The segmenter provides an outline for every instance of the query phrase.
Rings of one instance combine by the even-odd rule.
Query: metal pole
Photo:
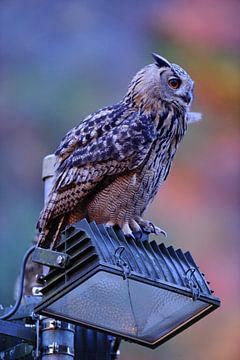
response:
[[[74,359],[75,353],[74,345],[75,329],[75,325],[65,322],[50,318],[46,318],[41,316],[40,319],[40,359],[45,360],[70,360]],[[46,203],[49,194],[52,188],[53,183],[53,179],[55,171],[55,158],[54,154],[50,154],[43,159],[42,178],[44,185],[44,203]],[[45,275],[48,271],[48,267],[45,266],[43,270]]]
[[[42,179],[44,183],[44,203],[46,203],[49,194],[52,188],[53,184],[53,177],[55,173],[55,163],[56,159],[54,154],[50,154],[43,158],[42,173]]]
[[[44,183],[44,204],[46,204],[48,197],[53,185],[53,179],[55,172],[55,166],[56,158],[54,154],[50,154],[45,157],[44,157],[42,165],[42,179]],[[47,266],[43,266],[43,274],[45,275],[47,274],[49,269]]]

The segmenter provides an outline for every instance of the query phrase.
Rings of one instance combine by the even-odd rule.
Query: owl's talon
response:
[[[165,230],[161,229],[161,228],[156,226],[156,225],[151,222],[149,222],[149,224],[152,228],[153,230],[152,232],[157,235],[160,235],[161,234],[165,236],[166,238],[167,236],[167,234]]]
[[[131,230],[135,233],[142,233],[142,230],[140,225],[133,219],[131,219],[130,222],[130,226]]]
[[[125,222],[121,227],[122,230],[125,236],[127,237],[127,236],[133,239],[135,239],[135,238],[130,227],[128,222]]]
[[[157,235],[163,234],[166,238],[167,236],[167,235],[166,231],[165,231],[159,227],[158,227],[150,221],[144,220],[142,218],[138,218],[137,220],[139,225],[140,225],[143,232],[148,233],[148,234],[153,233]]]

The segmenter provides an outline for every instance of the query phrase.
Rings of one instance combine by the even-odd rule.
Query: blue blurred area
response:
[[[240,76],[238,68],[239,46],[240,42],[238,18],[240,3],[234,0],[192,0],[139,0],[112,2],[105,0],[60,0],[56,1],[2,0],[0,4],[0,152],[0,250],[0,300],[5,306],[13,302],[13,289],[22,257],[34,236],[36,222],[43,203],[43,190],[41,180],[41,163],[44,156],[54,151],[64,134],[91,112],[106,105],[117,102],[124,94],[131,78],[139,69],[152,61],[151,53],[156,52],[183,66],[191,75],[196,84],[194,110],[204,112],[203,121],[190,127],[177,155],[171,174],[146,215],[168,231],[169,238],[165,241],[192,252],[201,268],[212,282],[212,287],[224,302],[221,308],[199,323],[154,351],[130,344],[123,343],[121,359],[177,360],[182,359],[237,360],[240,356],[238,343],[239,311],[239,258],[239,201],[238,190],[240,174],[239,161],[240,148],[239,135],[239,114]]]

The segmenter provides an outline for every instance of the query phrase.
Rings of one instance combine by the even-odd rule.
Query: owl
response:
[[[148,233],[165,233],[162,229],[156,226],[150,221],[144,220],[142,216],[168,175],[177,149],[187,129],[188,123],[199,120],[200,114],[189,112],[192,101],[194,82],[185,70],[157,54],[153,54],[154,62],[141,69],[133,78],[123,99],[117,104],[103,108],[91,114],[65,135],[56,151],[56,172],[54,177],[53,186],[45,206],[40,215],[37,227],[40,233],[38,246],[52,248],[57,244],[59,232],[68,225],[85,218],[98,224],[120,227],[125,235],[134,237],[134,234],[144,231]]]

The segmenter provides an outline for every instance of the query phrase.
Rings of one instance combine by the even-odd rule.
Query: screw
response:
[[[59,255],[56,260],[57,264],[59,265],[63,265],[65,261],[65,258],[61,255]]]

